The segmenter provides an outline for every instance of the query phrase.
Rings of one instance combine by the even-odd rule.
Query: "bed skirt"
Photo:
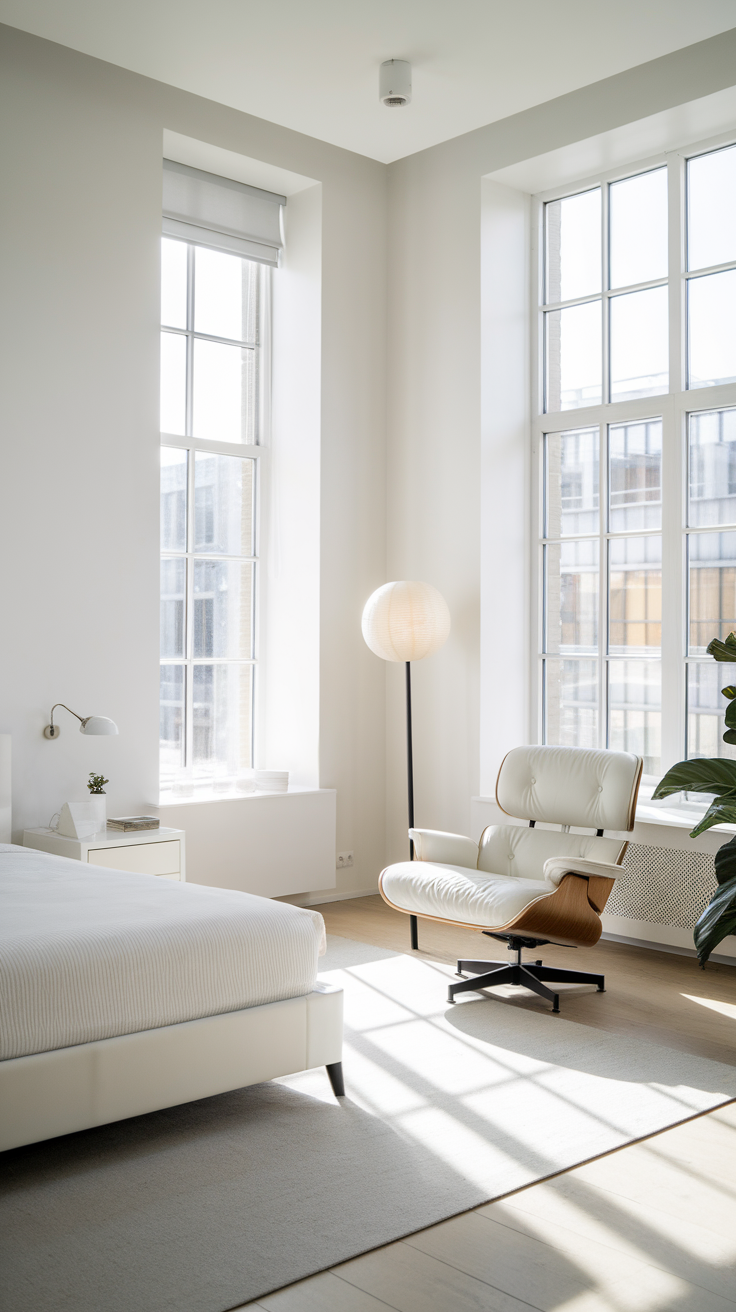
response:
[[[343,993],[338,987],[318,983],[311,994],[196,1020],[11,1059],[0,1062],[0,1151],[158,1110],[315,1067],[341,1062]]]

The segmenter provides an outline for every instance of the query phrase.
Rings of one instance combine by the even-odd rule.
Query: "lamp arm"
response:
[[[58,738],[60,731],[59,727],[54,725],[54,711],[59,707],[65,709],[81,722],[82,729],[87,722],[64,703],[56,703],[52,708],[50,718],[50,722],[45,728],[43,732],[45,737],[52,740]]]
[[[53,717],[54,711],[57,707],[61,707],[73,715],[83,724],[85,721],[74,712],[69,707],[62,703],[57,703],[51,708],[50,725],[53,729]]]

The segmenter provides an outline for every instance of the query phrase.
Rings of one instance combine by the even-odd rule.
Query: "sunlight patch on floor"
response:
[[[736,1004],[729,1003],[714,999],[710,999],[682,993],[681,996],[687,1000],[712,1010],[731,1019],[736,1020]]]

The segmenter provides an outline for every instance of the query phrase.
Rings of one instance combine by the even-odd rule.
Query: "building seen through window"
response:
[[[544,510],[541,538],[542,624],[540,654],[542,730],[545,742],[629,750],[644,756],[646,775],[657,776],[680,756],[735,754],[722,740],[724,703],[719,688],[731,679],[705,654],[708,641],[736,629],[736,232],[732,220],[736,198],[736,145],[689,159],[682,174],[663,165],[552,200],[543,205],[545,259],[541,311],[544,383],[539,422]],[[687,222],[686,262],[674,281],[668,258],[668,235],[673,219],[668,197],[684,175]],[[685,703],[680,749],[670,733],[668,759],[663,759],[663,732],[678,713],[674,689]],[[663,623],[663,595],[676,599],[680,588],[683,599],[681,633]],[[707,387],[720,387],[719,405],[707,408]],[[683,375],[670,378],[670,360],[683,360]],[[683,315],[670,316],[672,297],[682,298]],[[669,330],[680,334],[674,351]]]
[[[263,278],[259,266],[241,257],[166,238],[162,242],[161,648],[160,752],[162,788],[169,786],[181,775],[205,783],[221,775],[234,777],[252,764],[254,682],[256,661],[255,606],[258,562],[256,524],[257,481],[256,425],[260,379],[259,330]],[[237,454],[240,445],[255,454]]]

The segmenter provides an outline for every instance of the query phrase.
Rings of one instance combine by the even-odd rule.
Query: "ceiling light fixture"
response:
[[[379,100],[388,107],[397,107],[411,103],[412,93],[411,64],[403,60],[391,59],[382,63],[379,72]]]

